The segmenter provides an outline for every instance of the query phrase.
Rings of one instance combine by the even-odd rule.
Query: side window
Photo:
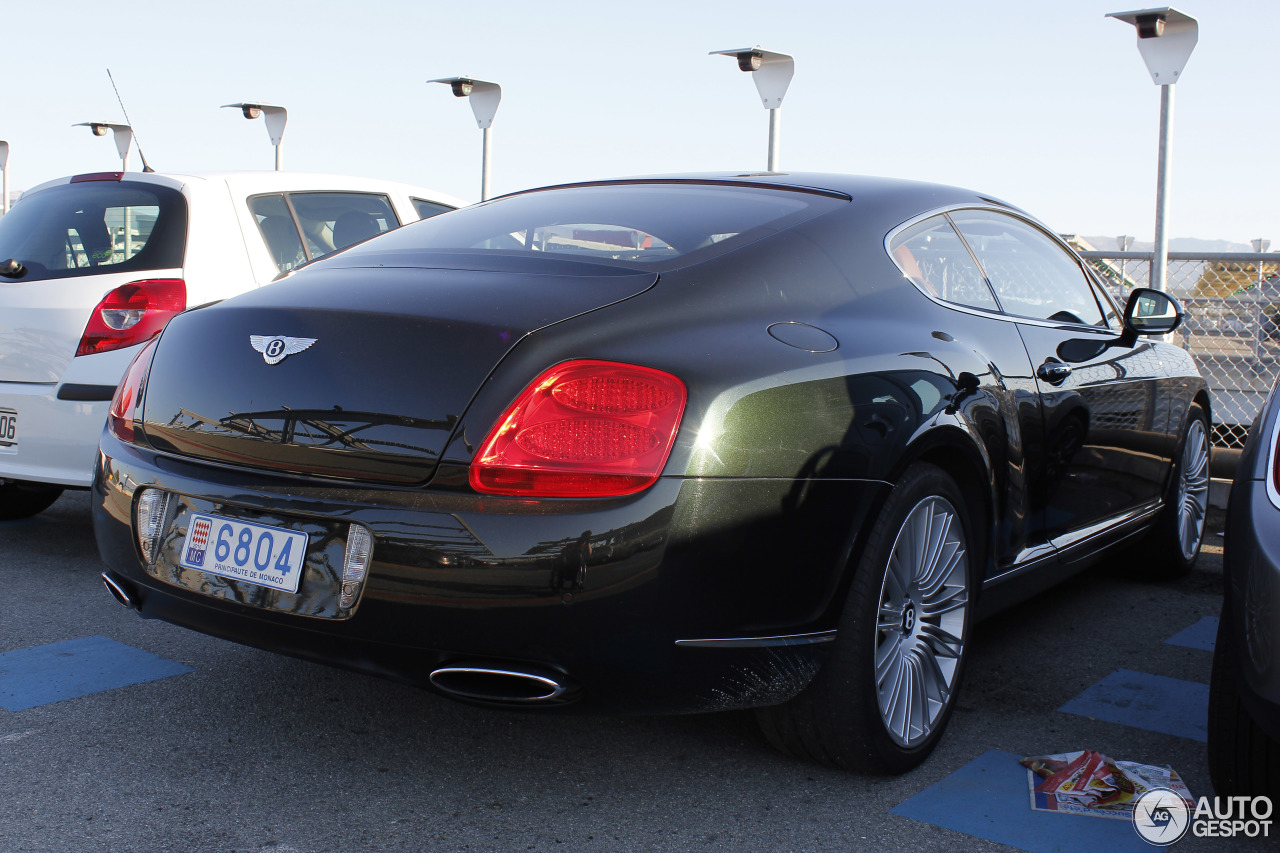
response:
[[[308,192],[288,194],[296,215],[306,243],[309,258],[320,257],[398,227],[400,223],[394,212],[389,200],[385,195],[348,192]]]
[[[1106,326],[1102,313],[1086,275],[1074,258],[1042,232],[1015,218],[988,211],[958,211],[951,214],[953,222],[973,250],[1006,312],[1036,319]]]
[[[249,200],[250,208],[256,219],[263,237],[280,272],[284,272],[304,262],[307,258],[297,229],[283,196],[278,194],[253,197]]]
[[[414,207],[416,212],[420,219],[426,219],[436,215],[450,211],[455,209],[449,206],[417,198],[411,198],[411,202]]]
[[[890,243],[890,254],[905,276],[920,289],[940,299],[967,306],[997,311],[999,307],[972,256],[944,215],[922,221],[898,233]]]

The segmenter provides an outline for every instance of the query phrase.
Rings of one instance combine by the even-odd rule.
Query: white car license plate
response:
[[[308,542],[307,534],[275,527],[238,521],[217,516],[197,513],[189,516],[187,534],[180,553],[179,565],[244,582],[294,593],[298,589]]]
[[[0,408],[0,449],[11,448],[16,448],[18,439],[18,414],[16,410],[4,408]]]

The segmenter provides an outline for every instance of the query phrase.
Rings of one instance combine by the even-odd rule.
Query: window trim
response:
[[[910,283],[912,287],[935,304],[964,313],[1021,324],[1058,329],[1087,330],[1114,336],[1120,333],[1108,325],[1104,327],[1094,324],[1057,321],[1015,314],[1005,310],[985,270],[968,241],[949,215],[954,212],[973,211],[996,213],[1019,221],[1048,238],[1051,243],[1064,250],[1080,271],[1096,303],[1098,288],[1095,279],[1079,256],[1069,245],[1040,222],[1016,209],[990,204],[959,203],[939,207],[914,216],[891,229],[884,238],[883,247],[888,258]],[[922,288],[908,277],[893,257],[891,247],[894,240],[900,233],[926,220],[938,216],[944,216],[968,251],[999,307],[998,311],[970,306],[942,299]],[[1105,323],[1106,313],[1099,304],[1099,309]]]

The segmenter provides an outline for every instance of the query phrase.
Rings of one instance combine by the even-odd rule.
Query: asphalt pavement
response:
[[[250,853],[337,853],[341,851],[946,851],[1147,849],[1126,822],[1048,814],[1024,837],[1029,801],[1015,757],[1095,748],[1115,758],[1174,767],[1196,795],[1211,794],[1196,702],[1209,677],[1211,654],[1197,644],[1218,614],[1222,586],[1220,525],[1212,524],[1205,552],[1189,577],[1169,584],[1131,581],[1114,566],[1099,567],[977,627],[967,679],[946,738],[925,765],[901,777],[871,779],[787,758],[763,743],[747,713],[657,718],[556,717],[473,708],[415,689],[274,655],[139,618],[114,602],[103,589],[85,493],[69,493],[33,520],[0,523],[0,763],[0,852],[199,851]],[[35,678],[77,659],[100,661],[92,673],[28,688],[15,681],[20,670]],[[1131,685],[1172,684],[1169,706],[1146,713],[1122,692]],[[1175,846],[1178,851],[1272,850],[1277,844],[1188,837]],[[1185,631],[1192,646],[1166,642]],[[1108,722],[1112,712],[1138,717]],[[1149,716],[1165,730],[1143,728]],[[1099,830],[1114,841],[1090,841]]]

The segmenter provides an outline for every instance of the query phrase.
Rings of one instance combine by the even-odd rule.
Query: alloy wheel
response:
[[[1194,559],[1203,537],[1208,504],[1209,480],[1209,451],[1206,428],[1201,418],[1194,418],[1188,427],[1181,460],[1178,500],[1178,526],[1179,542],[1184,559]]]
[[[968,557],[963,524],[954,506],[936,494],[921,501],[909,513],[898,531],[881,586],[874,654],[877,700],[882,720],[889,735],[900,746],[911,748],[928,739],[953,696],[962,656],[968,610]]]

